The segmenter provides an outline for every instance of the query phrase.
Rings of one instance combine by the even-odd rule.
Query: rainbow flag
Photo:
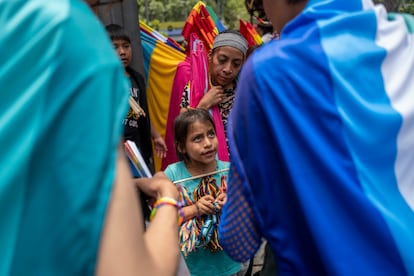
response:
[[[185,40],[189,42],[191,34],[195,33],[200,40],[204,43],[204,48],[207,54],[212,47],[214,39],[217,34],[225,29],[223,25],[218,18],[214,11],[203,2],[199,1],[194,6],[190,12],[182,31],[182,35],[184,36]]]
[[[263,42],[260,35],[258,34],[256,30],[250,22],[240,19],[239,22],[239,30],[240,32],[244,37],[248,43],[248,45],[249,47],[257,45],[261,45]]]
[[[205,5],[205,6],[213,21],[219,33],[225,30],[226,30],[226,28],[219,18],[215,12],[209,5]]]
[[[152,37],[156,40],[164,43],[165,44],[170,46],[181,52],[184,52],[185,50],[183,46],[173,39],[167,36],[165,36],[159,32],[149,26],[142,21],[139,22],[140,26],[140,31],[143,32]]]
[[[176,112],[170,114],[170,106],[171,94],[178,64],[184,61],[186,57],[184,53],[184,49],[172,39],[168,38],[152,29],[144,23],[140,21],[140,33],[144,59],[144,63],[149,111],[153,124],[164,138],[166,134],[167,124],[168,120],[175,117],[178,113],[179,104],[174,104]],[[155,171],[159,171],[161,167],[161,160],[154,156],[155,164]],[[174,145],[170,142],[167,146],[169,151],[175,152]],[[176,101],[176,99],[171,100]]]

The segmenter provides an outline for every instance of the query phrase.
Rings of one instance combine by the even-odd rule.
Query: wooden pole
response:
[[[196,179],[211,175],[216,174],[221,172],[225,172],[229,170],[229,168],[225,168],[225,169],[218,170],[211,172],[194,176],[183,179],[177,180],[172,182],[175,184],[177,184],[182,183],[187,181]]]

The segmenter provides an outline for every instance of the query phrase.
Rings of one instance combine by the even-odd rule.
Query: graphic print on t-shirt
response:
[[[134,112],[133,111],[131,108],[129,108],[128,113],[123,123],[126,127],[138,128],[138,121],[139,115]],[[136,87],[131,87],[129,90],[130,95],[132,96],[136,103],[140,106],[139,99],[139,89]],[[133,82],[132,83],[134,86]]]

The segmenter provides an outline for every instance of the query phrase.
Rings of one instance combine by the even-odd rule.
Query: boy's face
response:
[[[112,42],[114,47],[118,54],[125,69],[130,63],[132,58],[132,52],[131,43],[125,40],[113,40]]]

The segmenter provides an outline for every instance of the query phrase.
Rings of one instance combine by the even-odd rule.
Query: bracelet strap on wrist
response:
[[[161,208],[160,207],[168,205],[176,207],[179,211],[179,215],[180,215],[178,220],[179,226],[184,220],[184,213],[182,209],[183,205],[183,203],[179,202],[173,198],[167,197],[162,197],[158,199],[157,200],[154,204],[150,214],[150,221],[152,221],[155,216],[157,209]]]
[[[173,198],[169,197],[159,197],[161,198],[157,199],[153,206],[153,208],[157,208],[158,205],[169,205],[174,206],[178,208],[179,205],[177,200]]]

